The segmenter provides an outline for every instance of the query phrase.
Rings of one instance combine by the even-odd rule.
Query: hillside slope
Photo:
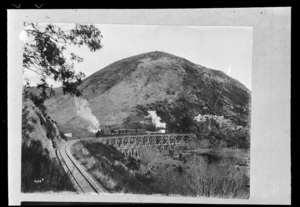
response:
[[[22,119],[22,163],[21,173],[22,177],[21,182],[21,188],[22,192],[31,192],[54,191],[75,191],[71,182],[68,176],[58,162],[55,151],[57,147],[64,141],[60,132],[54,121],[40,110],[29,98],[23,98]]]
[[[155,51],[123,59],[111,64],[88,77],[84,80],[80,87],[83,95],[82,98],[87,99],[92,113],[98,119],[101,127],[105,126],[118,127],[146,127],[150,122],[144,117],[147,116],[149,110],[155,110],[165,123],[169,131],[178,132],[193,132],[194,128],[194,118],[200,114],[203,115],[207,114],[211,115],[222,116],[226,119],[230,119],[235,125],[243,127],[249,125],[249,115],[250,91],[244,85],[220,71],[207,68],[203,66],[195,64],[185,59],[167,53]],[[87,126],[91,124],[79,117],[72,97],[65,95],[58,89],[56,95],[46,102],[48,113],[58,124],[63,131],[68,132],[72,132],[79,136],[88,136]]]

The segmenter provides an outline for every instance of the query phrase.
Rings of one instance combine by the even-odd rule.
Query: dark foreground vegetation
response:
[[[75,191],[71,182],[68,176],[58,162],[55,152],[56,149],[63,140],[66,139],[58,129],[55,123],[46,113],[44,105],[37,96],[31,95],[26,92],[23,98],[22,121],[22,140],[21,163],[21,191],[24,192],[67,191]]]
[[[56,192],[63,191],[75,191],[75,190],[68,176],[58,162],[54,160],[48,158],[47,154],[44,154],[41,143],[38,139],[37,141],[32,141],[30,148],[25,145],[22,146],[22,160],[21,175],[22,173],[21,190],[23,192],[39,192],[52,191]]]
[[[108,190],[113,193],[155,194],[172,195],[195,196],[233,198],[249,198],[249,190],[246,186],[250,179],[242,172],[234,168],[233,165],[221,159],[216,162],[212,162],[200,156],[192,158],[182,158],[183,162],[175,161],[182,164],[177,165],[171,162],[167,163],[163,157],[155,155],[154,151],[149,150],[143,155],[141,160],[137,160],[131,157],[124,157],[117,149],[112,146],[107,146],[100,143],[95,143],[83,141],[76,144],[73,149],[73,154],[102,185]]]

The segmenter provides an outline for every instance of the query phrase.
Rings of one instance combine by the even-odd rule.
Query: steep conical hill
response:
[[[236,125],[245,126],[249,123],[249,114],[250,92],[243,84],[220,71],[211,69],[198,65],[187,60],[164,52],[155,51],[123,59],[109,65],[93,74],[85,79],[80,87],[84,99],[88,100],[92,112],[100,122],[100,126],[129,127],[145,127],[147,110],[155,110],[161,117],[163,122],[166,122],[169,130],[182,131],[193,130],[190,128],[183,127],[179,124],[185,120],[182,117],[193,119],[199,114],[203,114],[222,115],[231,119]],[[81,119],[77,116],[74,101],[70,96],[65,96],[60,92],[45,103],[52,118],[63,128],[67,122],[67,130],[73,131],[71,123],[76,123],[75,119]],[[74,124],[74,131],[78,131],[78,128],[85,126]]]

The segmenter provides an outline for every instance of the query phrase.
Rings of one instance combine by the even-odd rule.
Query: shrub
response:
[[[187,173],[188,174],[187,178],[189,184],[193,189],[193,190],[197,195],[202,196],[224,197],[241,198],[248,198],[249,194],[248,189],[245,187],[248,182],[248,178],[241,173],[241,172],[234,169],[233,166],[229,165],[225,162],[218,164],[213,163],[209,164],[203,159],[197,158],[190,166]]]
[[[139,164],[134,158],[125,159],[116,148],[98,143],[93,144],[83,141],[83,145],[87,148],[91,155],[99,160],[90,171],[96,178],[113,192],[118,192],[142,194],[156,194],[154,193],[169,195],[174,194],[186,196],[200,196],[232,198],[249,198],[249,191],[246,186],[249,182],[249,178],[240,171],[236,170],[229,162],[219,157],[198,157],[193,161],[189,160],[185,157],[181,155],[181,159],[186,160],[185,165],[167,169],[168,164],[165,164],[165,168],[161,167],[155,173],[150,171],[144,174],[141,169],[142,164]],[[150,163],[160,158],[155,150],[149,148],[143,150],[142,156],[144,162]],[[139,171],[136,171],[138,166],[140,166]]]
[[[40,191],[38,192],[47,191],[75,191],[75,190],[68,176],[56,160],[51,160],[46,153],[43,152],[42,145],[39,140],[33,140],[29,147],[24,144],[22,145],[21,176],[21,192],[33,192]]]
[[[196,196],[234,198],[240,198],[244,199],[249,197],[249,191],[246,186],[249,181],[249,178],[224,161],[218,163],[210,163],[204,158],[199,157],[193,162],[189,162],[185,168],[179,166],[174,169],[163,169],[159,172],[159,176],[153,178],[150,182],[146,182],[150,187],[166,195],[175,194],[186,196]],[[148,180],[140,175],[137,177],[144,182]]]

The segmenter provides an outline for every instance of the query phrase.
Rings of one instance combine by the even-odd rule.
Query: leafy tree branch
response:
[[[23,61],[23,71],[27,70],[35,72],[39,77],[40,83],[36,86],[43,91],[40,94],[43,100],[47,98],[54,93],[51,85],[50,87],[47,80],[51,79],[61,84],[64,93],[68,93],[74,96],[80,96],[81,94],[78,88],[85,76],[83,72],[76,73],[74,70],[74,63],[78,63],[83,62],[84,59],[74,53],[68,53],[66,49],[69,46],[76,46],[78,47],[87,46],[92,53],[103,48],[102,41],[103,36],[100,31],[93,25],[87,25],[75,24],[73,29],[69,30],[64,30],[56,25],[50,24],[43,26],[36,23],[24,23],[25,33],[30,41],[25,42],[24,46]],[[29,85],[28,79],[26,84]]]

